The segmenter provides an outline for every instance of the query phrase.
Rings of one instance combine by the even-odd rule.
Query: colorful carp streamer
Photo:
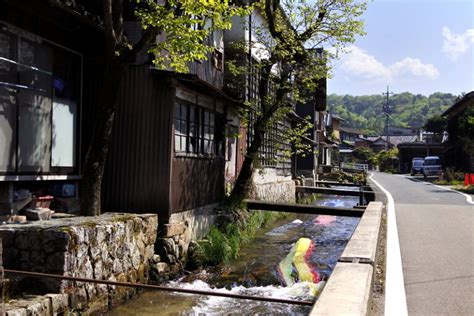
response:
[[[331,224],[336,220],[336,216],[326,215],[318,215],[315,220],[315,223],[320,225],[327,226]]]
[[[315,285],[311,287],[313,297],[318,294],[325,282],[321,281],[320,276],[315,267],[310,262],[311,255],[315,248],[314,242],[310,239],[305,237],[299,239],[291,249],[287,256],[278,264],[278,275],[281,283],[286,286],[291,286],[298,282],[306,282]]]

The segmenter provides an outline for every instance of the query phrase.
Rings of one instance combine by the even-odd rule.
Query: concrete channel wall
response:
[[[381,221],[383,205],[381,202],[370,202],[358,225],[333,271],[319,298],[311,311],[310,315],[366,315],[368,310],[369,303],[374,277],[374,271]]]

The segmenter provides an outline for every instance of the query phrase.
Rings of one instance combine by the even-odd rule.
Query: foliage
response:
[[[376,156],[375,160],[377,163],[381,171],[390,173],[394,173],[398,170],[395,164],[398,158],[398,149],[396,148],[392,148],[394,149],[380,151]]]
[[[241,245],[248,243],[255,235],[259,228],[270,222],[287,215],[283,213],[258,211],[254,211],[246,216],[246,223],[228,223],[220,228],[213,225],[208,235],[205,239],[198,242],[197,248],[199,261],[206,265],[215,265],[228,262],[232,259],[237,258],[239,254]],[[248,212],[244,210],[243,212]]]
[[[209,37],[214,30],[230,29],[233,16],[240,14],[247,14],[252,11],[249,7],[231,5],[228,0],[167,0],[161,1],[147,0],[124,1],[120,0],[102,0],[104,28],[104,50],[103,71],[102,85],[99,94],[96,107],[93,115],[95,119],[90,144],[85,156],[82,170],[83,178],[81,186],[81,211],[87,215],[99,215],[101,211],[101,186],[112,132],[120,85],[129,65],[135,62],[138,54],[147,49],[154,55],[154,63],[157,68],[173,70],[179,72],[186,72],[190,61],[202,60],[207,59],[210,51],[214,49]],[[141,23],[142,32],[140,38],[132,40],[127,37],[124,31],[124,11],[135,10],[137,20]]]
[[[333,172],[333,173],[336,177],[336,181],[340,182],[341,183],[357,183],[365,185],[367,182],[367,174],[364,172],[359,172],[351,173],[345,172],[339,171],[341,172]]]
[[[456,187],[453,189],[469,194],[474,194],[474,185],[465,186],[461,185]]]
[[[454,167],[447,167],[444,172],[444,179],[448,182],[454,182],[458,181],[462,182],[464,179],[464,173],[462,172],[456,171]]]
[[[370,135],[379,135],[384,129],[384,119],[383,106],[386,100],[382,94],[378,95],[367,95],[361,96],[339,95],[332,94],[327,97],[328,108],[331,112],[336,113],[344,119],[347,126],[359,129]],[[449,93],[434,93],[428,96],[404,92],[390,97],[389,104],[392,110],[390,118],[390,126],[408,127],[420,130],[428,117],[439,115],[443,112],[455,102],[456,96]]]
[[[459,120],[459,134],[465,148],[468,153],[474,154],[474,104],[470,104],[466,110],[463,115]]]
[[[373,163],[375,158],[375,154],[374,152],[371,148],[365,147],[360,147],[353,150],[352,155],[357,163],[365,163],[365,164],[369,163]]]
[[[457,180],[434,180],[433,183],[439,185],[462,185],[463,183],[463,181]]]
[[[423,126],[423,127],[426,131],[435,133],[436,134],[440,134],[444,132],[446,130],[447,122],[445,118],[439,115],[437,115],[429,118],[428,119]]]
[[[156,42],[151,46],[150,51],[154,56],[154,65],[162,70],[170,68],[178,72],[188,72],[188,62],[208,59],[208,53],[216,49],[205,40],[216,30],[226,30],[231,28],[232,16],[249,14],[251,9],[247,7],[229,5],[229,0],[167,0],[165,6],[154,0],[140,0],[139,3],[144,4],[136,10],[136,15],[142,24],[144,30],[152,28],[158,29],[164,36],[164,40]]]
[[[281,122],[292,109],[292,105],[299,102],[304,103],[310,100],[321,81],[329,76],[331,67],[330,62],[345,46],[355,41],[356,36],[364,34],[361,17],[366,7],[365,1],[353,0],[342,0],[338,1],[326,0],[313,1],[301,0],[261,0],[256,5],[256,10],[262,14],[267,24],[253,29],[251,43],[236,43],[235,63],[230,63],[229,70],[233,71],[233,79],[227,85],[231,95],[243,94],[241,87],[245,86],[245,80],[249,77],[258,78],[256,83],[257,97],[249,100],[242,97],[240,116],[243,123],[247,123],[252,133],[252,140],[248,148],[242,168],[229,200],[237,201],[247,195],[255,164],[259,159],[259,151],[265,140],[265,134],[269,132],[276,122]],[[259,56],[259,61],[249,66],[245,61],[239,63],[242,59],[242,50]],[[300,139],[293,139],[294,143],[299,143]],[[323,45],[326,50],[322,52]]]

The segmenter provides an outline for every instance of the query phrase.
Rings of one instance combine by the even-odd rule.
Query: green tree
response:
[[[472,102],[468,107],[463,115],[459,119],[459,136],[462,141],[464,145],[465,150],[472,155],[474,154],[474,105]]]
[[[354,150],[352,154],[358,163],[373,163],[375,158],[375,154],[373,150],[371,148],[363,147],[359,147]]]
[[[99,215],[101,211],[101,186],[120,85],[128,66],[135,61],[138,53],[148,49],[154,54],[155,67],[173,69],[178,72],[187,72],[187,63],[197,60],[205,60],[208,54],[213,48],[206,45],[204,39],[217,29],[229,29],[231,25],[231,20],[233,16],[250,12],[246,8],[229,5],[229,0],[137,0],[132,2],[120,0],[102,0],[105,42],[103,83],[96,109],[95,118],[91,143],[87,151],[83,167],[82,196],[82,212],[89,215]],[[123,11],[126,5],[135,8],[137,20],[141,22],[141,26],[143,31],[140,39],[134,43],[126,37],[123,26]],[[163,34],[161,42],[156,39],[159,34]]]
[[[439,115],[455,102],[456,97],[449,93],[434,93],[428,97],[407,92],[403,92],[390,97],[390,103],[393,110],[391,116],[390,125],[395,126],[408,127],[418,129],[422,127],[428,117]],[[373,134],[378,134],[384,130],[382,107],[385,101],[383,95],[357,96],[338,96],[333,94],[328,96],[328,107],[331,111],[340,115],[348,126],[364,130]],[[366,123],[360,118],[366,118]]]
[[[252,116],[253,138],[247,149],[243,165],[229,199],[231,203],[241,201],[249,191],[254,168],[259,158],[259,150],[262,145],[265,134],[274,122],[282,119],[291,108],[288,104],[289,97],[294,102],[306,102],[307,91],[315,91],[320,80],[327,77],[330,69],[329,61],[338,54],[327,50],[322,55],[317,48],[333,46],[338,52],[346,45],[355,41],[355,36],[363,34],[363,24],[361,17],[366,7],[366,3],[355,0],[319,0],[315,1],[299,0],[263,0],[257,3],[257,8],[265,17],[267,25],[260,30],[256,30],[257,38],[256,43],[249,43],[262,48],[268,57],[263,59],[256,65],[259,76],[258,85],[258,101],[244,104],[243,118]]]
[[[435,134],[442,134],[446,129],[446,125],[447,123],[445,118],[439,115],[435,116],[433,116],[428,119],[423,126],[424,129]]]

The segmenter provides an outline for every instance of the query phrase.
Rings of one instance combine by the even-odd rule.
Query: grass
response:
[[[287,214],[283,213],[259,211],[254,211],[250,213],[246,211],[241,211],[247,213],[244,215],[245,221],[243,224],[229,223],[222,227],[212,226],[208,235],[206,238],[198,242],[198,255],[201,262],[205,265],[217,265],[221,263],[226,263],[233,259],[237,258],[239,254],[241,246],[251,241],[259,229],[268,223],[280,218],[287,216]]]
[[[463,181],[459,180],[436,180],[432,183],[439,185],[462,185],[463,183]]]
[[[453,188],[454,189],[461,192],[469,194],[474,194],[474,185],[465,186],[459,185]]]

